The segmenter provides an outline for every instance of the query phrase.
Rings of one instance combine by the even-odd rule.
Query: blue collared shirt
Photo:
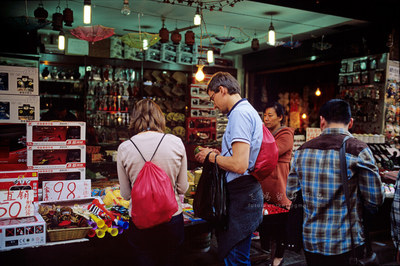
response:
[[[346,130],[339,128],[328,128],[323,131],[320,136],[303,144],[295,153],[293,157],[287,184],[287,195],[289,199],[294,199],[296,192],[302,189],[304,214],[303,229],[303,243],[305,251],[327,255],[336,255],[351,251],[350,229],[347,214],[347,210],[340,171],[339,154],[340,147],[345,136],[351,134]],[[346,155],[348,182],[351,203],[357,207],[352,209],[351,214],[353,224],[353,234],[355,246],[364,244],[364,237],[361,222],[361,197],[364,201],[363,204],[370,209],[375,208],[383,203],[384,197],[384,192],[378,170],[372,152],[366,144],[356,139],[352,138],[346,142]]]
[[[253,168],[259,152],[261,145],[263,135],[261,118],[257,112],[247,100],[243,98],[233,106],[227,115],[228,119],[228,123],[223,138],[221,153],[224,156],[231,156],[232,152],[232,144],[235,142],[243,142],[250,145],[249,165],[248,169],[252,169]],[[226,175],[227,183],[243,175],[249,175],[248,170],[244,174],[240,174],[228,171]]]

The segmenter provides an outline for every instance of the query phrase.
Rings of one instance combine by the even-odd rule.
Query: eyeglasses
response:
[[[218,92],[214,92],[212,96],[210,98],[210,102],[214,103],[214,100],[215,96],[219,91]]]

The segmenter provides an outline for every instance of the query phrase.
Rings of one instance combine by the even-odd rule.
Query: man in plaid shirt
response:
[[[304,216],[303,227],[303,243],[307,265],[349,265],[349,259],[352,254],[351,249],[350,227],[347,215],[347,209],[340,171],[339,152],[343,140],[347,135],[351,136],[348,130],[353,124],[349,103],[342,100],[334,99],[324,104],[320,111],[320,125],[322,132],[320,136],[305,143],[295,152],[292,162],[287,184],[287,195],[290,200],[294,200],[297,192],[302,191]],[[353,225],[353,234],[357,257],[361,258],[364,244],[364,236],[362,228],[361,216],[362,204],[369,210],[376,210],[378,206],[382,204],[384,199],[384,192],[378,170],[372,152],[366,144],[354,138],[350,138],[346,143],[346,155],[349,192],[352,209],[351,214]]]
[[[395,192],[393,201],[390,215],[391,217],[391,234],[393,242],[396,248],[396,260],[399,265],[400,263],[400,173],[399,171],[397,178],[395,186]]]

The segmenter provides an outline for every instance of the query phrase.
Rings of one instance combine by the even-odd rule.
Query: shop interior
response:
[[[380,217],[372,226],[377,245],[381,262],[393,262],[389,215],[393,194],[393,188],[400,166],[400,125],[399,30],[398,11],[394,0],[385,0],[375,4],[363,1],[299,1],[185,0],[115,0],[26,1],[5,1],[2,5],[0,23],[5,30],[0,47],[0,172],[17,171],[38,171],[35,201],[43,202],[43,182],[70,181],[81,182],[90,188],[79,192],[90,197],[105,197],[107,192],[118,190],[118,179],[116,167],[116,154],[119,144],[131,137],[129,130],[130,112],[133,104],[143,98],[151,98],[159,104],[166,117],[167,125],[166,132],[180,137],[185,145],[188,159],[188,178],[191,185],[183,200],[188,207],[186,211],[188,259],[197,262],[189,265],[213,265],[215,249],[210,227],[194,216],[191,208],[201,165],[193,158],[196,146],[205,146],[219,149],[228,118],[215,109],[206,92],[207,82],[213,74],[219,71],[229,72],[237,78],[242,88],[242,93],[262,116],[265,103],[276,100],[286,108],[286,125],[295,129],[295,149],[318,134],[319,122],[318,111],[322,104],[332,98],[345,99],[350,103],[355,124],[350,133],[368,144],[373,152],[387,192],[387,198],[380,211]],[[106,233],[104,238],[87,237],[87,229],[79,235],[50,240],[48,235],[43,235],[45,243],[21,244],[16,237],[7,247],[0,243],[0,256],[20,255],[31,256],[37,252],[60,254],[66,245],[77,252],[84,247],[89,253],[106,252],[103,243],[112,246],[124,241],[123,234],[115,237]],[[268,256],[254,246],[252,258],[254,265]],[[84,4],[91,7],[90,23],[84,23]],[[301,258],[294,253],[292,265],[301,265]],[[200,24],[194,25],[194,15],[200,15]],[[63,159],[65,164],[56,163],[54,154]],[[198,80],[197,73],[203,70],[204,80]],[[54,139],[61,131],[64,135],[61,141]],[[16,89],[9,84],[15,79]],[[1,241],[7,241],[0,231]],[[268,35],[272,28],[275,37]]]

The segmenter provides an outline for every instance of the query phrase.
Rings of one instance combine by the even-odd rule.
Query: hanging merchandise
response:
[[[145,47],[144,40],[147,40],[147,47],[149,47],[155,44],[160,40],[160,36],[158,34],[154,34],[143,32],[139,33],[129,33],[119,38],[127,45],[133,48],[144,49]]]
[[[68,7],[68,0],[67,3],[67,7],[64,9],[63,14],[63,19],[65,23],[65,26],[72,26],[73,21],[74,23],[73,15],[73,11],[69,8]]]
[[[61,10],[59,5],[58,7],[57,5],[56,10],[56,14],[55,12],[52,16],[52,29],[56,31],[60,31],[63,27],[63,14],[60,13]]]
[[[194,32],[192,30],[188,30],[185,34],[185,44],[192,46],[195,42],[194,36]]]
[[[80,26],[74,29],[70,30],[71,34],[78,38],[79,39],[88,41],[93,43],[110,37],[115,34],[114,33],[114,28],[106,27],[105,27],[101,25],[96,25],[92,26]]]
[[[41,23],[45,23],[48,16],[48,14],[47,10],[44,9],[42,1],[39,3],[39,7],[34,11],[34,15],[37,20],[38,18],[38,22]]]
[[[162,27],[159,32],[159,35],[161,39],[160,40],[161,43],[165,43],[169,42],[169,32],[167,28],[165,28],[165,18],[162,18]]]

